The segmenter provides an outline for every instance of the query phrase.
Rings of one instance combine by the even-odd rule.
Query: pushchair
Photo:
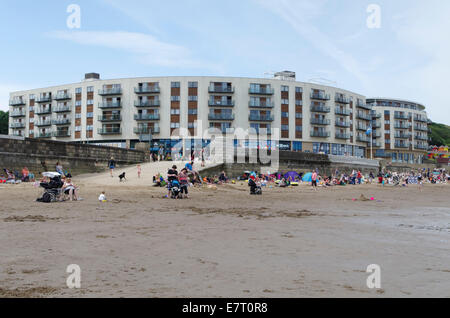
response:
[[[173,199],[177,199],[181,198],[181,188],[180,184],[178,180],[173,180],[169,183],[169,187],[172,200]]]
[[[41,198],[39,198],[35,201],[48,203],[61,201],[63,195],[62,191],[63,183],[61,179],[61,174],[54,172],[47,172],[42,175],[50,178],[50,182],[41,182],[40,187],[44,188],[44,192]]]
[[[253,178],[249,178],[248,180],[248,184],[250,188],[250,194],[253,195],[260,195],[262,194],[262,190],[261,186],[257,184]]]

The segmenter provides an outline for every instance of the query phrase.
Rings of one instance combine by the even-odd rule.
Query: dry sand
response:
[[[0,297],[433,297],[450,297],[450,185],[425,185],[421,192],[415,185],[405,188],[383,187],[375,185],[335,187],[314,192],[307,186],[286,189],[266,188],[262,196],[249,196],[247,184],[219,186],[217,190],[205,188],[191,188],[191,198],[187,200],[162,199],[165,189],[150,187],[151,172],[163,168],[144,166],[145,179],[137,180],[135,167],[127,168],[128,183],[121,183],[105,174],[75,178],[84,201],[46,204],[34,201],[43,191],[28,184],[0,186]],[[81,290],[72,290],[66,287],[66,269],[69,264],[78,264],[81,268]],[[370,290],[366,285],[368,264],[381,265],[381,290]],[[96,199],[102,190],[106,191],[109,202],[100,204]],[[375,201],[351,201],[361,195],[375,197]]]

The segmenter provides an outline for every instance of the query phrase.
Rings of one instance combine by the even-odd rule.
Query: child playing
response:
[[[138,178],[142,177],[141,176],[141,165],[139,164],[138,163],[137,168]]]
[[[106,202],[106,198],[105,191],[103,191],[100,195],[98,199],[100,202]]]

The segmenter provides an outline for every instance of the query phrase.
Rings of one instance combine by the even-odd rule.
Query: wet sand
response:
[[[371,185],[336,187],[315,192],[305,185],[289,189],[266,188],[262,196],[249,196],[247,184],[226,185],[216,188],[190,188],[192,198],[185,200],[162,199],[165,189],[152,187],[130,173],[129,182],[121,184],[114,178],[84,176],[76,178],[83,201],[46,204],[34,201],[43,191],[28,184],[0,185],[0,297],[450,297],[450,185],[425,185],[421,192],[415,184],[407,188]],[[81,268],[81,289],[73,290],[66,287],[68,264],[78,264]],[[381,268],[381,289],[367,289],[368,264],[378,264]],[[96,199],[102,190],[106,191],[109,202],[100,204]],[[362,194],[367,198],[374,197],[374,201],[351,201]]]

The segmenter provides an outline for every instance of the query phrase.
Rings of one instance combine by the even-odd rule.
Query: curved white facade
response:
[[[90,79],[77,83],[11,93],[10,108],[10,134],[75,142],[84,142],[132,147],[141,137],[150,134],[154,143],[166,144],[175,128],[186,128],[194,135],[195,121],[201,121],[203,128],[214,127],[221,129],[231,128],[280,129],[279,149],[362,156],[366,155],[370,139],[366,133],[372,120],[371,109],[363,95],[333,87],[284,79],[226,77],[155,77],[102,80]]]

